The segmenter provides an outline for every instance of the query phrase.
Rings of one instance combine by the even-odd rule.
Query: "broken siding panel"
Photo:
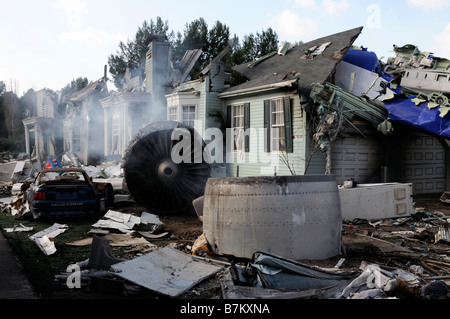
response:
[[[212,92],[218,93],[222,91],[224,87],[225,83],[225,71],[226,67],[224,63],[211,62],[210,66],[211,66],[209,79],[210,81],[210,86],[208,89]]]

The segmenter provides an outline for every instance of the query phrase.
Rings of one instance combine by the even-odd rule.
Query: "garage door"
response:
[[[360,183],[373,183],[381,181],[381,153],[382,149],[380,143],[374,138],[370,136],[365,137],[359,134],[357,134],[347,137],[341,138],[333,143],[332,158],[332,173],[339,184],[352,178],[356,179]]]
[[[414,135],[408,143],[405,150],[404,166],[404,182],[413,184],[413,190],[414,194],[441,193],[445,192],[445,149],[438,138],[426,135]]]

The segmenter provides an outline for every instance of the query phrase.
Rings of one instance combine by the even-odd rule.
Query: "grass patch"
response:
[[[55,276],[65,272],[69,265],[86,260],[90,257],[91,245],[82,246],[80,247],[67,245],[67,243],[90,237],[89,231],[98,218],[63,219],[47,221],[37,221],[25,219],[17,219],[10,214],[0,213],[0,224],[1,230],[20,260],[31,283],[41,299],[66,297],[67,295],[80,293],[67,287],[64,282],[56,280]],[[55,222],[68,225],[70,227],[63,233],[58,235],[54,239],[56,250],[54,254],[49,256],[45,255],[35,243],[28,237],[53,225]],[[10,228],[20,224],[26,227],[33,227],[33,230],[29,232],[14,232],[8,233],[3,229]],[[113,254],[121,259],[125,254],[124,249],[114,249]]]

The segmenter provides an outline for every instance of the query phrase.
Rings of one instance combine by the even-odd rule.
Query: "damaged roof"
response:
[[[323,83],[331,74],[361,32],[364,27],[360,27],[317,39],[289,49],[283,54],[272,53],[256,61],[235,66],[233,70],[249,79],[250,80],[240,85],[234,86],[224,91],[219,96],[224,97],[246,92],[265,89],[271,89],[283,86],[291,86],[293,82],[297,82],[299,91],[307,93],[311,90],[311,83]]]
[[[103,77],[95,81],[88,85],[84,88],[70,95],[67,99],[68,101],[73,102],[78,102],[84,99],[88,96],[95,92],[102,92],[105,88],[107,91],[106,82],[107,81],[106,77]]]

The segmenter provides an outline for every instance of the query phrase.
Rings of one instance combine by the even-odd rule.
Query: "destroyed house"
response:
[[[218,133],[223,136],[225,132],[224,117],[222,105],[222,101],[219,97],[219,94],[230,85],[231,69],[221,60],[232,48],[233,44],[231,41],[202,71],[198,79],[183,82],[176,85],[171,93],[166,95],[167,107],[167,120],[179,122],[191,126],[201,134],[206,141],[217,138]],[[218,148],[213,151],[212,177],[226,177],[226,167],[223,161],[224,154]],[[217,129],[212,137],[205,133],[209,129]]]
[[[130,142],[139,130],[154,122],[163,121],[176,121],[194,127],[207,143],[215,139],[210,132],[222,132],[223,148],[213,151],[212,177],[238,176],[333,174],[339,184],[354,178],[360,183],[399,182],[414,184],[414,194],[442,193],[450,187],[449,144],[447,134],[449,122],[443,118],[441,122],[427,122],[420,126],[414,115],[421,120],[429,118],[400,107],[397,85],[411,82],[406,71],[400,78],[399,66],[409,64],[398,58],[388,66],[394,69],[388,77],[375,54],[369,54],[363,65],[351,58],[365,51],[352,48],[354,42],[363,30],[359,27],[292,47],[284,42],[278,50],[251,62],[229,68],[221,60],[232,48],[232,42],[210,62],[197,79],[190,80],[189,73],[201,54],[201,49],[186,51],[181,60],[172,61],[172,47],[164,35],[150,35],[146,43],[148,47],[143,75],[127,69],[121,91],[107,92],[106,76],[66,99],[67,116],[64,122],[64,151],[74,153],[83,164],[93,164],[102,159],[121,159]],[[230,87],[230,74],[233,71],[247,79],[244,83]],[[35,120],[26,118],[24,125],[32,132]],[[441,69],[438,77],[441,82],[446,75]],[[447,107],[433,109],[443,115]]]
[[[332,94],[338,95],[342,98],[343,108],[350,114],[357,114],[379,132],[373,141],[374,154],[379,154],[378,159],[374,162],[373,169],[379,172],[380,182],[398,182],[411,183],[415,194],[440,194],[450,187],[448,158],[449,158],[450,117],[445,113],[450,109],[447,96],[449,92],[442,88],[442,76],[431,77],[421,80],[421,84],[414,87],[404,80],[413,72],[437,73],[434,66],[442,64],[445,59],[438,58],[434,61],[430,61],[429,54],[422,55],[417,49],[411,50],[411,56],[406,61],[403,49],[410,45],[397,49],[403,51],[395,60],[390,58],[387,64],[379,62],[376,54],[364,48],[351,49],[337,67],[334,86],[329,83],[322,87],[315,85],[316,91],[311,95],[314,100],[326,104]],[[359,138],[368,141],[367,134],[361,133]],[[424,65],[435,65],[427,69]],[[433,93],[429,92],[429,87],[433,87]]]
[[[333,174],[339,184],[352,179],[362,183],[398,182],[411,183],[415,194],[443,193],[449,186],[449,152],[448,139],[441,135],[416,127],[412,124],[390,120],[391,112],[387,107],[390,96],[395,90],[397,77],[385,75],[376,55],[371,55],[369,66],[359,66],[358,71],[349,67],[354,50],[351,46],[363,28],[355,28],[290,48],[282,45],[279,50],[252,62],[232,67],[234,71],[249,79],[244,83],[224,90],[220,94],[227,127],[235,129],[231,144],[227,139],[227,176]],[[261,133],[267,128],[268,134]],[[361,74],[366,71],[371,74]]]
[[[61,136],[62,125],[61,127],[61,117],[59,116],[58,109],[59,97],[56,93],[49,89],[45,88],[35,92],[36,100],[36,109],[33,110],[29,117],[22,121],[25,129],[25,137],[26,153],[35,157],[39,157],[43,160],[46,160],[48,155],[56,154],[56,145],[60,142],[57,138]]]
[[[223,91],[219,96],[223,101],[228,127],[235,129],[233,145],[228,145],[227,172],[228,176],[289,175],[294,174],[298,175],[309,174],[323,174],[325,170],[325,160],[320,151],[310,160],[314,142],[310,115],[308,111],[309,97],[313,83],[321,83],[331,80],[336,67],[360,33],[363,28],[355,28],[290,48],[285,46],[278,51],[263,57],[251,63],[236,66],[232,69],[245,77],[248,81]]]
[[[67,97],[63,103],[65,110],[65,118],[63,122],[64,144],[64,152],[69,152],[77,156],[81,163],[85,165],[95,165],[103,160],[104,130],[103,126],[104,120],[103,110],[101,106],[100,100],[108,95],[106,72],[104,76],[98,80],[93,82],[81,90]]]
[[[105,137],[103,149],[106,158],[121,158],[124,154],[128,145],[138,131],[151,123],[167,120],[167,104],[166,95],[171,93],[174,87],[185,81],[188,77],[189,72],[201,53],[201,50],[188,50],[182,60],[175,65],[172,62],[172,45],[167,40],[165,35],[152,34],[146,40],[147,50],[144,74],[133,74],[132,69],[126,71],[123,83],[123,89],[114,92],[100,100],[104,113],[104,133]],[[192,104],[190,102],[190,117],[194,116]]]

